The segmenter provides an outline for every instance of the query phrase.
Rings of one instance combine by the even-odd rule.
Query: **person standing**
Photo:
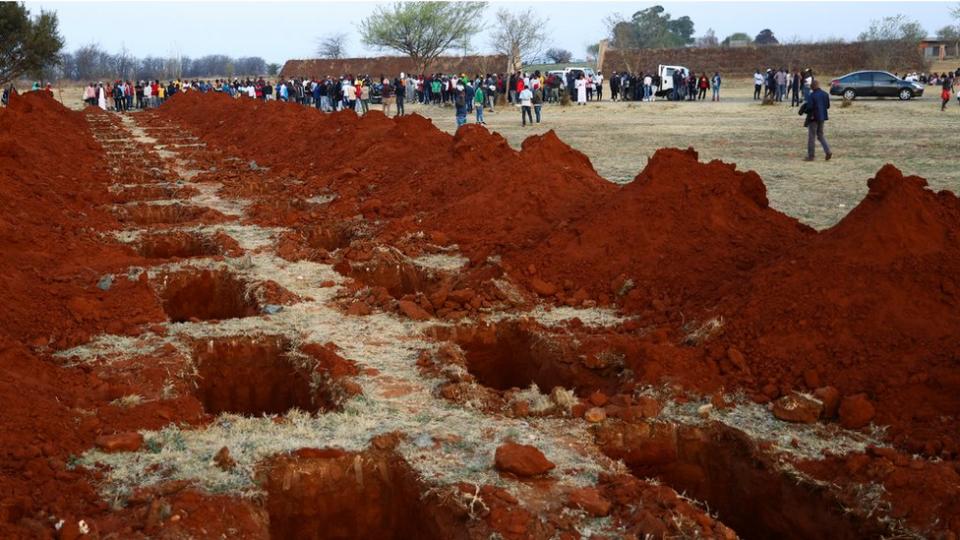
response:
[[[754,93],[753,100],[759,100],[761,96],[761,92],[764,82],[764,77],[761,73],[759,69],[756,69],[754,75]]]
[[[363,114],[366,114],[369,110],[370,88],[370,84],[368,79],[362,85],[360,90],[361,94],[360,95],[361,109]]]
[[[382,77],[381,82],[381,95],[382,107],[383,113],[389,117],[392,112],[394,100],[394,87],[388,79]]]
[[[952,80],[946,76],[943,80],[942,86],[941,97],[942,101],[941,108],[941,112],[945,111],[945,109],[949,102],[951,98]]]
[[[707,90],[710,85],[709,81],[705,73],[702,73],[698,81],[698,100],[705,100]]]
[[[819,141],[825,154],[825,160],[829,161],[832,157],[832,153],[824,134],[824,125],[828,118],[828,110],[830,106],[830,96],[820,88],[819,81],[811,80],[811,92],[808,100],[805,105],[800,109],[800,113],[806,113],[805,126],[808,130],[807,155],[803,161],[814,161],[815,142]]]
[[[454,102],[456,118],[456,124],[458,129],[466,123],[467,108],[465,90],[462,85],[458,84],[454,90],[453,102]]]
[[[803,73],[801,82],[802,86],[801,88],[803,100],[805,102],[809,100],[810,94],[812,89],[813,75],[813,71],[808,68]]]
[[[541,111],[543,100],[543,89],[539,87],[533,89],[532,102],[536,122],[538,125],[541,121]]]
[[[586,105],[587,97],[587,85],[583,74],[581,73],[575,83],[575,87],[577,92],[577,99],[578,105]]]
[[[712,92],[712,101],[720,101],[720,88],[722,83],[722,79],[719,72],[715,72],[711,80]]]
[[[473,101],[477,124],[485,125],[483,114],[486,100],[484,88],[482,84],[478,84],[474,92]]]
[[[799,70],[795,68],[791,80],[791,107],[795,106],[799,106],[801,99],[800,94],[801,78]]]
[[[394,83],[394,91],[396,99],[397,116],[403,116],[405,113],[404,107],[406,90],[404,81],[399,78],[394,78],[393,85]]]
[[[782,67],[775,73],[774,78],[776,86],[775,99],[778,102],[782,102],[786,93],[787,73]]]
[[[526,127],[528,118],[530,119],[530,123],[533,124],[532,109],[532,102],[533,94],[529,87],[526,87],[518,95],[519,102],[521,106],[521,111],[522,125]],[[584,101],[585,99],[585,89],[584,91]]]
[[[604,78],[602,74],[598,72],[594,77],[594,82],[596,97],[596,101],[602,101],[603,89],[603,82]]]

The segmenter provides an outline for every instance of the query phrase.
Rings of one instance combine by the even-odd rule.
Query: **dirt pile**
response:
[[[482,255],[497,247],[528,248],[547,235],[557,224],[584,214],[598,197],[615,189],[597,175],[585,156],[561,142],[552,132],[526,141],[521,152],[512,151],[502,137],[478,126],[466,126],[454,138],[436,128],[429,120],[416,115],[389,120],[377,111],[360,118],[348,111],[328,115],[298,105],[272,102],[264,103],[187,93],[176,97],[162,109],[165,116],[192,126],[202,137],[228,151],[270,167],[278,176],[293,174],[305,179],[301,186],[285,186],[281,196],[308,198],[326,190],[337,194],[328,207],[329,212],[344,218],[360,214],[386,222],[383,233],[397,236],[425,229],[442,231],[468,255]]]
[[[107,405],[128,391],[80,369],[64,369],[39,358],[36,352],[71,346],[105,331],[119,334],[140,332],[141,325],[164,317],[145,280],[131,279],[118,273],[143,260],[99,234],[118,225],[104,205],[112,201],[107,186],[111,176],[100,146],[92,137],[82,114],[67,110],[42,91],[13,97],[9,107],[0,109],[0,296],[4,301],[0,316],[0,362],[4,375],[0,388],[0,405],[5,420],[0,455],[0,535],[6,538],[41,537],[51,526],[37,519],[98,514],[106,509],[84,472],[69,469],[68,460],[91,446],[99,435],[136,429],[148,422],[158,426],[157,404],[145,405],[134,412]]]
[[[534,249],[516,253],[509,258],[519,268],[535,267],[538,278],[552,285],[571,284],[574,289],[585,287],[593,298],[600,296],[602,304],[614,299],[634,311],[691,310],[709,306],[735,289],[756,267],[780,256],[812,233],[811,229],[769,207],[764,186],[757,173],[736,171],[735,166],[716,161],[703,165],[693,150],[662,149],[657,152],[635,179],[599,201],[589,214],[562,227]]]
[[[869,183],[869,195],[837,225],[811,238],[809,242],[754,274],[744,285],[741,298],[729,298],[722,312],[728,314],[725,340],[742,351],[754,377],[772,377],[786,390],[830,384],[846,394],[865,392],[878,408],[877,423],[891,425],[891,435],[910,450],[931,455],[955,455],[960,448],[954,419],[960,411],[956,353],[960,348],[960,202],[953,193],[930,191],[921,177],[904,177],[897,168],[887,165]]]
[[[473,266],[490,264],[486,277],[504,275],[527,286],[526,294],[557,304],[581,307],[614,306],[635,318],[622,328],[637,340],[627,366],[646,384],[672,380],[701,391],[742,388],[757,401],[771,401],[794,390],[812,391],[829,385],[838,389],[843,397],[863,393],[876,409],[876,422],[891,424],[893,437],[903,447],[933,455],[956,453],[957,378],[954,372],[960,322],[957,309],[960,220],[954,195],[928,191],[922,178],[904,178],[894,167],[884,167],[870,183],[870,195],[836,227],[819,233],[770,207],[760,177],[719,161],[700,163],[694,150],[660,149],[632,182],[619,188],[599,178],[586,157],[568,147],[550,133],[528,139],[519,152],[511,149],[503,138],[478,126],[466,126],[450,137],[418,115],[389,120],[377,112],[358,119],[351,111],[327,115],[291,104],[255,102],[188,93],[163,106],[159,115],[188,125],[209,143],[269,168],[276,187],[258,195],[257,201],[326,196],[331,200],[321,211],[275,212],[269,221],[304,229],[322,221],[342,222],[362,215],[367,239],[396,245],[416,233],[441,246],[457,244]],[[434,291],[406,291],[396,299],[419,304],[418,316],[462,313],[457,307],[429,301]],[[477,283],[455,285],[482,290]]]
[[[96,233],[116,226],[116,222],[103,205],[112,201],[107,188],[110,173],[102,159],[102,149],[91,137],[82,114],[67,110],[45,92],[33,92],[13,98],[9,107],[0,110],[0,235],[0,294],[6,301],[0,313],[0,332],[36,346],[54,345],[60,348],[88,340],[89,336],[107,329],[119,333],[148,321],[163,318],[149,306],[155,305],[148,288],[140,281],[123,278],[113,280],[108,291],[96,285],[107,273],[135,264],[140,260],[118,245],[102,241]]]

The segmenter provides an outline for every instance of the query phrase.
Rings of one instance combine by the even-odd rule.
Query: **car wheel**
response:
[[[899,95],[899,99],[905,101],[905,100],[909,100],[913,97],[912,92],[908,89],[905,88],[900,90]]]
[[[856,98],[856,92],[852,89],[846,89],[843,93],[843,99],[850,101]]]

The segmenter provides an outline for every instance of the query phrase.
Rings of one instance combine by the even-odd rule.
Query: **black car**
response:
[[[830,94],[843,97],[844,99],[851,100],[860,97],[897,97],[901,100],[908,100],[912,98],[922,96],[924,88],[918,83],[903,80],[885,71],[858,71],[846,75],[831,82]]]

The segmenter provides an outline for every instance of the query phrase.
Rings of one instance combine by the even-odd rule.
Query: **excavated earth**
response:
[[[40,92],[16,97],[0,114],[0,358],[5,376],[0,379],[0,537],[5,538],[902,538],[956,538],[960,531],[960,200],[888,165],[869,180],[869,195],[834,227],[818,232],[770,207],[761,178],[720,161],[702,163],[694,150],[660,149],[631,183],[619,187],[599,177],[586,157],[550,134],[530,137],[517,152],[498,135],[471,124],[450,137],[419,116],[324,114],[300,106],[186,93],[154,111],[120,115],[101,111],[71,112]]]

